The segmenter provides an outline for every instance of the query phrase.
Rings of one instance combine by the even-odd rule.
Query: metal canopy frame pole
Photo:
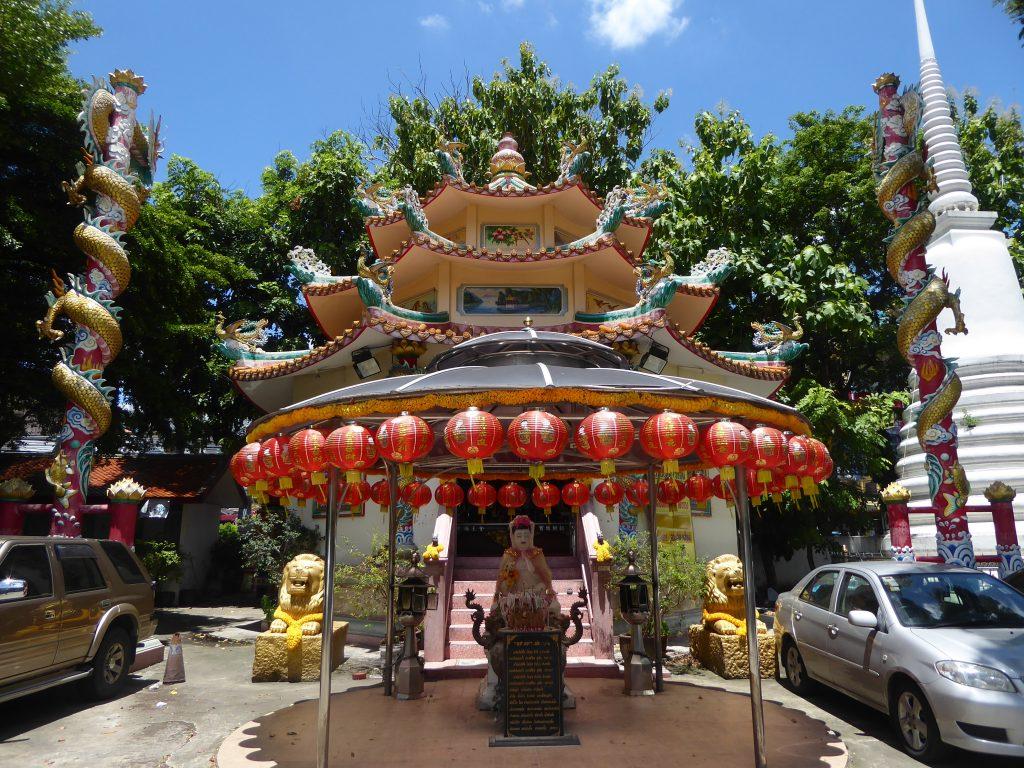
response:
[[[385,635],[384,692],[385,696],[392,696],[394,679],[393,656],[393,643],[395,612],[394,588],[395,576],[397,521],[396,513],[399,497],[398,468],[390,462],[384,461],[389,486],[388,553],[387,579],[388,589]]]
[[[736,507],[740,533],[739,539],[740,555],[744,568],[744,585],[746,633],[753,730],[754,760],[755,768],[766,768],[767,764],[765,748],[765,728],[761,682],[753,567],[753,553],[749,511],[749,502],[746,471],[745,467],[739,465],[735,466]]]
[[[328,768],[329,758],[331,676],[333,653],[334,574],[335,552],[335,536],[338,494],[338,469],[332,466],[329,472],[328,507],[325,519],[325,567],[326,585],[324,600],[321,639],[320,686],[317,719],[317,768]]]
[[[648,518],[649,522],[652,577],[654,636],[655,646],[653,650],[655,665],[655,692],[663,692],[663,665],[662,654],[660,590],[658,559],[657,514],[656,471],[653,464],[648,467],[647,473],[648,493]]]

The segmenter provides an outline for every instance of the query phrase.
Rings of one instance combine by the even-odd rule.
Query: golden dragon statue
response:
[[[62,481],[54,471],[47,475],[63,513],[57,510],[50,531],[55,534],[77,535],[79,523],[77,511],[86,498],[96,440],[109,429],[112,418],[112,390],[103,383],[102,372],[121,352],[123,341],[115,299],[127,288],[131,275],[130,261],[120,238],[136,224],[149,193],[156,163],[162,148],[159,137],[159,121],[151,120],[145,129],[136,118],[137,99],[147,89],[143,79],[130,70],[115,70],[106,81],[96,80],[85,90],[83,109],[78,116],[85,138],[78,179],[62,184],[71,205],[85,208],[84,221],[75,227],[72,239],[87,259],[84,273],[69,277],[67,284],[54,273],[52,291],[47,295],[48,311],[36,325],[41,338],[66,343],[51,375],[54,385],[68,400],[56,462],[63,462],[70,470]],[[71,335],[56,326],[62,316],[75,325]]]
[[[975,558],[967,529],[965,506],[970,492],[965,473],[957,458],[957,434],[951,413],[963,389],[953,361],[942,357],[941,346],[942,337],[935,324],[940,313],[947,308],[954,314],[954,325],[945,333],[968,333],[960,307],[959,292],[950,290],[946,275],[935,275],[925,259],[925,247],[936,226],[920,188],[935,189],[934,175],[927,161],[926,149],[917,147],[922,101],[915,87],[898,94],[899,77],[886,72],[872,85],[879,101],[873,145],[873,165],[877,179],[876,198],[883,213],[893,224],[893,232],[887,241],[886,268],[906,293],[904,309],[898,324],[897,345],[904,359],[916,370],[921,407],[917,414],[916,435],[924,454],[930,493],[937,520],[939,552],[945,560],[973,566]]]

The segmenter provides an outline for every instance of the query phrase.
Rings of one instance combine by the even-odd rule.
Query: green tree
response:
[[[0,445],[25,433],[26,414],[31,414],[45,427],[55,431],[62,409],[62,399],[48,386],[49,372],[55,360],[52,345],[38,341],[34,323],[46,310],[44,295],[49,288],[51,268],[61,275],[80,267],[81,257],[71,243],[71,231],[81,219],[81,213],[67,206],[59,182],[72,176],[82,140],[75,120],[80,107],[80,83],[67,72],[68,45],[100,34],[88,13],[71,10],[69,0],[46,2],[30,0],[6,0],[0,4],[0,252],[0,284],[7,286],[0,308],[0,323],[6,332],[0,354],[0,368],[4,373],[4,386],[0,388]]]
[[[543,184],[556,179],[563,144],[586,140],[592,159],[582,175],[594,189],[604,191],[626,182],[646,148],[653,117],[669,107],[669,94],[659,93],[651,103],[645,103],[638,88],[630,87],[614,64],[595,76],[587,89],[579,91],[558,81],[528,43],[521,44],[518,66],[503,60],[503,70],[488,80],[476,75],[463,90],[454,85],[447,94],[433,100],[421,87],[412,96],[399,92],[390,97],[385,118],[378,121],[373,146],[384,154],[378,178],[397,184],[410,184],[422,194],[440,180],[440,169],[433,151],[441,138],[466,143],[464,173],[468,182],[484,183],[490,179],[488,164],[503,131],[513,132],[533,181]]]
[[[1024,42],[1024,0],[994,0],[994,4],[1002,6],[1007,14],[1015,24],[1020,25],[1020,30],[1017,37]]]

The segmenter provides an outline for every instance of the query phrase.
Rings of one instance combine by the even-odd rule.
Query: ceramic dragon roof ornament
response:
[[[295,245],[288,253],[289,262],[288,271],[302,284],[316,283],[321,284],[337,283],[345,280],[347,278],[332,275],[330,268],[317,257],[313,249]]]
[[[583,139],[578,144],[566,143],[562,148],[559,164],[559,174],[556,180],[556,185],[562,185],[581,178],[583,168],[589,160],[590,154],[587,150],[587,140]]]
[[[353,203],[364,217],[389,216],[399,211],[399,199],[395,192],[378,183],[366,185],[359,185],[353,198]]]
[[[956,426],[951,415],[963,389],[953,360],[942,357],[941,336],[935,322],[945,308],[952,309],[955,323],[946,333],[968,332],[959,305],[959,293],[950,290],[946,277],[935,275],[925,258],[925,246],[935,228],[935,217],[927,208],[921,188],[934,187],[934,176],[923,152],[917,149],[921,102],[912,89],[898,95],[899,79],[894,73],[884,73],[872,84],[880,102],[876,120],[874,169],[877,177],[876,197],[881,210],[894,226],[885,254],[888,271],[906,293],[897,331],[897,347],[917,374],[921,406],[916,423],[917,440],[925,454],[925,465],[937,528],[937,548],[944,561],[974,567],[975,557],[968,527],[966,506],[970,491],[965,472],[958,459]]]
[[[307,354],[310,350],[306,349],[268,352],[262,346],[267,343],[270,337],[268,329],[269,321],[265,319],[257,320],[241,319],[225,325],[226,317],[219,311],[216,316],[215,334],[220,341],[216,346],[217,350],[227,358],[240,361],[290,360]]]
[[[455,141],[450,141],[440,138],[435,149],[435,154],[440,164],[443,176],[452,178],[460,182],[465,183],[463,171],[463,157],[461,150],[466,148],[466,144]]]
[[[752,343],[759,351],[752,352],[719,351],[718,354],[728,359],[753,363],[781,363],[793,361],[810,346],[800,341],[804,333],[799,316],[794,316],[793,327],[777,321],[762,323],[754,322],[750,325],[755,332]]]
[[[84,136],[83,162],[78,165],[79,178],[63,184],[70,204],[85,208],[84,221],[75,228],[72,239],[87,258],[84,273],[70,277],[67,284],[55,277],[53,291],[46,297],[50,308],[37,326],[41,338],[66,343],[50,378],[68,401],[59,437],[57,459],[47,476],[57,499],[50,534],[76,536],[80,531],[79,513],[85,497],[95,451],[95,441],[109,429],[112,417],[112,389],[104,384],[102,372],[121,350],[120,311],[113,301],[127,288],[132,272],[121,238],[136,222],[148,194],[162,145],[159,135],[160,122],[151,118],[146,128],[136,118],[137,100],[147,90],[142,78],[130,70],[114,70],[105,81],[95,79],[84,92],[83,107],[78,117]],[[66,336],[53,325],[62,314],[75,324],[74,333]],[[66,472],[54,469],[59,464]]]

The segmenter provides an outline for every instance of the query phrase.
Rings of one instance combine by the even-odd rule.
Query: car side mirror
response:
[[[850,624],[854,626],[871,629],[878,629],[878,620],[876,615],[868,611],[860,610],[851,610],[847,617]]]
[[[25,598],[28,594],[28,585],[27,580],[11,578],[0,579],[0,602],[16,600]]]

